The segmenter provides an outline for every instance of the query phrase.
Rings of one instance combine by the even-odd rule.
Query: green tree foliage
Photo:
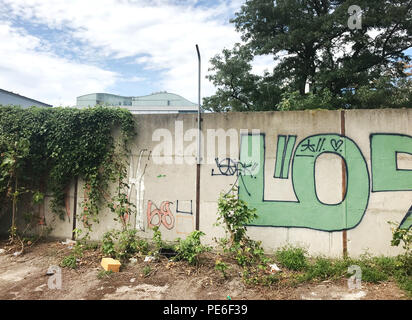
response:
[[[21,139],[14,141],[5,137],[0,137],[0,149],[4,150],[0,155],[0,193],[5,194],[6,199],[11,200],[12,204],[12,218],[10,232],[10,239],[13,240],[16,235],[17,230],[16,223],[17,202],[20,195],[25,192],[25,189],[20,187],[19,182],[19,177],[21,174],[21,168],[23,165],[24,158],[27,157],[29,150],[29,142],[25,139]]]
[[[330,109],[351,108],[411,107],[412,84],[407,72],[407,64],[411,61],[404,51],[412,46],[412,1],[408,0],[324,0],[247,0],[232,21],[240,34],[243,44],[236,44],[232,50],[226,49],[220,54],[211,59],[210,73],[207,78],[217,87],[216,94],[204,99],[204,107],[209,110],[218,111],[230,111],[292,110],[311,108],[326,108]],[[251,73],[253,58],[266,55],[273,56],[273,69],[260,76]],[[358,5],[362,10],[361,29],[351,29],[348,25],[349,15],[348,10],[351,5]],[[310,84],[309,93],[305,92],[306,84]]]
[[[260,110],[273,110],[273,106],[277,104],[281,101],[281,91],[279,87],[272,77],[268,74],[264,77],[260,77],[251,73],[252,68],[251,63],[254,57],[250,49],[237,43],[233,50],[224,49],[222,55],[218,55],[211,59],[212,67],[208,70],[215,73],[206,77],[218,88],[216,94],[210,97],[204,98],[204,108],[216,111],[255,111],[258,104]]]

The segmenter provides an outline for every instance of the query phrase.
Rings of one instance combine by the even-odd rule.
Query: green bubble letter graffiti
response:
[[[383,191],[407,191],[412,190],[412,170],[406,170],[398,169],[397,162],[397,153],[403,153],[412,154],[412,137],[410,136],[397,134],[374,134],[370,135],[371,147],[372,179],[372,192]]]
[[[257,209],[258,217],[253,224],[260,226],[295,227],[301,227],[327,231],[344,230],[354,228],[361,220],[368,205],[370,189],[370,181],[366,162],[358,146],[349,138],[336,134],[326,134],[310,136],[301,141],[295,151],[292,162],[292,180],[295,193],[298,201],[273,201],[264,199],[265,177],[265,135],[245,135],[241,137],[240,162],[255,162],[259,164],[256,171],[251,175],[242,176],[245,186],[239,185],[239,197],[244,200],[252,207]],[[316,193],[315,172],[316,159],[323,153],[333,153],[343,158],[346,164],[347,188],[343,201],[336,204],[324,204],[318,198]],[[255,152],[256,148],[260,152]]]
[[[412,191],[412,170],[398,168],[398,160],[397,156],[402,153],[412,155],[412,137],[407,135],[397,134],[386,134],[381,133],[377,134],[371,134],[370,138],[372,171],[372,192],[391,191]],[[410,229],[412,225],[412,206],[399,226],[404,229]]]

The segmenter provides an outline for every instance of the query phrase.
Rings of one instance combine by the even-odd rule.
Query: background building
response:
[[[26,97],[22,96],[18,94],[1,89],[0,90],[0,105],[6,106],[7,105],[13,105],[20,106],[24,108],[27,108],[32,106],[43,107],[51,107],[53,106],[48,104]]]
[[[129,109],[132,114],[139,114],[143,113],[147,114],[152,113],[194,113],[198,111],[198,105],[176,94],[165,92],[158,92],[150,95],[137,97],[127,97],[104,93],[97,93],[89,94],[77,97],[77,107],[83,108],[86,107],[92,107],[98,105],[111,106],[115,106]]]

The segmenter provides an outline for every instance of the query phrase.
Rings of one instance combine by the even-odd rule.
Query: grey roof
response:
[[[0,92],[1,92],[12,95],[19,98],[31,101],[37,103],[41,104],[48,107],[53,107],[52,105],[48,104],[45,103],[34,99],[23,96],[16,93],[5,90],[0,88]]]
[[[198,104],[193,103],[179,95],[165,92],[155,93],[150,95],[138,97],[132,97],[133,106],[179,106],[196,107]]]
[[[130,96],[124,96],[113,94],[100,92],[98,93],[92,93],[79,96],[76,98],[82,98],[91,96],[100,97],[108,97],[125,98],[133,98]]]
[[[123,96],[106,93],[93,93],[80,96],[77,97],[77,107],[83,107],[92,106],[98,104],[110,106],[120,106],[127,109],[133,113],[166,113],[197,112],[198,108],[198,105],[188,100],[177,94],[165,92],[158,92],[144,96]]]

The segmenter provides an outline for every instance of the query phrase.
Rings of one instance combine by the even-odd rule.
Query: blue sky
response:
[[[410,48],[404,52],[406,53],[406,54],[412,57],[412,48]]]
[[[193,101],[197,101],[197,56],[194,44],[199,44],[203,59],[202,72],[206,76],[209,59],[226,47],[230,47],[241,40],[229,20],[240,7],[244,0],[216,0],[212,1],[176,0],[75,0],[68,1],[56,0],[0,0],[0,88],[31,97],[55,105],[74,105],[77,96],[94,92],[107,92],[123,95],[146,95],[158,91],[166,91],[179,94]],[[210,82],[204,79],[202,89],[204,95],[211,95],[215,90]]]
[[[208,96],[215,92],[214,86],[203,77],[207,74],[210,58],[221,52],[223,48],[231,48],[235,42],[240,42],[240,36],[229,21],[245,0],[87,0],[0,0],[0,88],[14,92],[55,105],[73,106],[77,96],[94,92],[106,92],[128,96],[145,95],[158,91],[167,91],[182,95],[193,102],[197,102],[197,56],[194,45],[198,43],[202,54],[202,96]],[[253,64],[253,71],[259,75],[267,68],[274,65],[271,56],[264,56],[256,59]]]

